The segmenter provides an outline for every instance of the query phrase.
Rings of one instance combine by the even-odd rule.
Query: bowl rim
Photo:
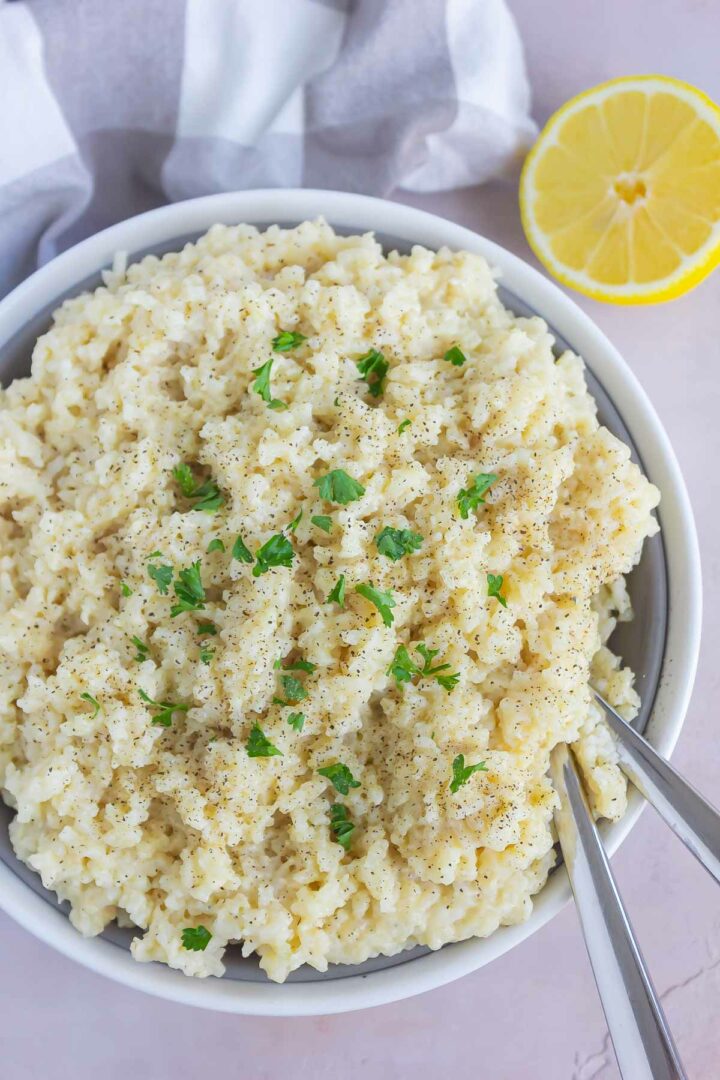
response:
[[[669,757],[679,737],[692,689],[698,658],[702,609],[700,557],[692,510],[680,469],[668,438],[643,388],[622,357],[588,315],[559,287],[519,257],[469,229],[431,213],[391,201],[353,193],[314,189],[258,189],[205,196],[157,208],[120,222],[75,245],[32,274],[0,302],[0,348],[45,305],[112,262],[116,252],[138,253],[218,224],[296,222],[323,216],[335,227],[383,233],[434,249],[446,246],[482,254],[500,272],[502,283],[539,313],[572,344],[598,378],[619,411],[662,496],[662,520],[669,588],[667,633],[663,667],[646,735],[662,755]],[[524,940],[555,916],[571,897],[565,868],[553,874],[535,899],[533,912],[524,924],[501,928],[488,938],[463,941],[385,969],[318,982],[276,984],[217,979],[191,979],[163,965],[137,963],[125,949],[104,938],[83,938],[60,909],[49,905],[0,862],[0,906],[23,927],[70,958],[121,983],[178,1003],[241,1014],[287,1016],[331,1014],[389,1003],[435,988],[482,967]],[[627,814],[617,823],[609,823],[603,835],[607,852],[612,855],[636,823],[644,803],[638,792],[631,789]]]

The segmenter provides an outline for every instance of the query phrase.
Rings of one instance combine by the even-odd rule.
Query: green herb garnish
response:
[[[313,486],[317,487],[321,498],[327,501],[345,505],[360,498],[365,492],[365,488],[341,469],[336,469],[317,479],[313,482]]]
[[[167,595],[170,583],[172,582],[174,572],[172,566],[148,564],[148,573],[150,577],[157,585],[159,592],[163,595]]]
[[[297,732],[301,732],[305,722],[305,715],[301,712],[293,712],[287,716],[287,723]]]
[[[386,376],[389,369],[389,365],[380,351],[372,349],[362,357],[356,361],[360,374],[360,378],[366,382],[372,396],[379,397],[382,393]]]
[[[233,559],[250,564],[253,562],[253,557],[240,535],[239,534],[233,545],[231,554]]]
[[[397,434],[402,434],[407,428],[411,426],[412,422],[410,418],[405,418],[399,425],[397,429]]]
[[[131,640],[137,651],[136,655],[134,656],[134,660],[138,662],[143,662],[148,658],[149,650],[149,646],[143,642],[140,638],[132,635]]]
[[[485,502],[484,496],[492,485],[498,480],[497,474],[488,474],[480,473],[475,476],[471,486],[467,489],[461,489],[457,496],[457,501],[460,512],[461,518],[467,519],[471,510],[475,510],[477,506]]]
[[[197,624],[197,633],[200,635],[208,635],[213,636],[217,634],[218,632],[217,628],[213,622],[209,622]]]
[[[96,718],[100,711],[101,707],[98,701],[91,695],[87,691],[80,694],[81,699],[88,702],[95,707],[91,718],[94,719]]]
[[[275,670],[295,671],[302,671],[312,674],[316,669],[317,665],[303,659],[299,659],[290,663],[285,663],[281,657],[280,659],[274,662],[273,666]]]
[[[507,607],[507,602],[505,597],[501,595],[501,591],[503,584],[503,575],[494,575],[487,572],[488,597],[495,597],[503,607]]]
[[[182,947],[191,951],[204,951],[213,936],[204,926],[200,925],[194,928],[185,928],[182,932]]]
[[[375,543],[379,552],[393,561],[397,561],[405,555],[420,549],[425,537],[406,529],[396,529],[386,525],[375,537]]]
[[[328,596],[325,602],[329,603],[336,602],[341,608],[345,608],[345,594],[346,582],[345,575],[341,574],[336,584],[328,595]]]
[[[201,564],[199,558],[188,568],[179,571],[178,575],[179,581],[174,582],[174,589],[178,602],[171,607],[171,618],[185,612],[205,609],[206,594],[202,584],[200,568]]]
[[[330,807],[330,828],[337,842],[347,851],[349,850],[352,834],[354,832],[355,826],[349,818],[348,810],[344,805],[335,803]]]
[[[251,371],[256,377],[252,384],[251,389],[256,392],[269,407],[274,410],[282,410],[287,409],[286,403],[272,397],[270,381],[272,368],[275,358],[271,357],[266,363]]]
[[[209,665],[212,659],[215,654],[216,650],[207,646],[201,646],[200,653],[200,659],[203,664]]]
[[[124,597],[128,597],[132,595],[133,591],[124,581],[120,583],[120,587],[121,593]]]
[[[293,705],[308,697],[308,693],[304,686],[298,679],[291,675],[281,675],[281,681],[286,698],[273,697],[273,704],[279,704],[285,706]]]
[[[345,795],[349,793],[350,788],[356,788],[360,787],[360,782],[355,779],[349,767],[342,763],[335,763],[318,769],[318,773],[331,781],[334,787],[340,794]]]
[[[256,563],[252,572],[254,577],[258,577],[274,567],[291,567],[295,556],[295,552],[290,542],[284,534],[280,533],[271,537],[256,553]]]
[[[269,741],[259,726],[256,724],[253,726],[246,744],[246,750],[249,757],[261,757],[282,756],[282,752]]]
[[[215,551],[219,551],[224,553],[226,549],[223,541],[219,538],[214,538],[216,539],[211,540],[206,550],[206,553],[211,553]]]
[[[381,615],[383,623],[387,627],[391,626],[394,620],[391,608],[395,607],[396,603],[390,590],[384,591],[376,589],[370,584],[361,584],[355,586],[355,591],[376,606]]]
[[[174,477],[184,496],[190,500],[194,500],[193,510],[215,513],[225,502],[225,498],[216,484],[210,480],[206,481],[200,485],[196,486],[191,468],[186,463],[182,463],[172,470]]]
[[[311,517],[311,523],[325,532],[330,533],[332,526],[332,519],[328,516],[322,515],[319,515]]]
[[[444,360],[452,364],[453,366],[460,367],[465,363],[467,358],[458,346],[453,346],[444,353]]]
[[[301,521],[303,516],[303,510],[301,509],[297,516],[293,520],[287,527],[288,532],[294,532],[297,528]]]
[[[475,772],[480,771],[488,771],[484,761],[465,767],[463,754],[459,754],[454,759],[452,765],[453,777],[450,786],[450,790],[454,793],[458,791],[460,787],[464,785]]]
[[[440,674],[451,668],[451,664],[447,663],[432,667],[432,660],[438,655],[440,650],[428,649],[424,643],[419,643],[415,648],[423,660],[423,666],[419,665],[413,661],[405,645],[399,645],[393,659],[386,673],[393,676],[398,684],[411,681],[413,677],[418,676],[422,678],[434,678],[447,692],[451,692],[457,684],[460,677],[459,673],[446,675]]]
[[[307,340],[306,336],[294,331],[282,331],[272,340],[272,347],[274,351],[282,353],[293,350]]]
[[[138,689],[139,695],[144,702],[153,708],[158,710],[152,719],[151,724],[154,726],[162,726],[167,728],[171,726],[174,712],[187,712],[191,704],[178,703],[167,701],[156,701],[149,696],[143,689]]]

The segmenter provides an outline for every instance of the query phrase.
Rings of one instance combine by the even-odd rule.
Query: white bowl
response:
[[[72,248],[35,273],[0,303],[0,358],[10,355],[29,334],[42,331],[49,310],[65,295],[72,294],[123,250],[131,256],[150,250],[165,250],[216,223],[295,223],[321,215],[343,231],[375,231],[400,242],[436,248],[444,245],[483,254],[500,272],[504,286],[540,315],[582,356],[620,414],[645,469],[662,494],[661,516],[665,571],[667,575],[667,617],[664,658],[646,734],[661,753],[670,756],[681,729],[695,673],[701,621],[700,563],[694,524],[685,486],[668,438],[637,380],[616,350],[582,310],[557,287],[514,255],[467,229],[430,214],[400,205],[355,194],[306,190],[267,190],[214,195],[157,209],[114,226]],[[132,959],[127,949],[104,937],[85,939],[70,925],[66,913],[22,877],[19,863],[11,857],[0,863],[0,906],[28,930],[73,959],[120,982],[177,1002],[237,1013],[275,1015],[327,1014],[382,1004],[435,988],[485,965],[524,940],[557,914],[571,895],[564,868],[553,873],[537,897],[529,920],[521,925],[503,928],[488,938],[468,940],[367,973],[355,974],[353,968],[333,968],[323,980],[276,985],[268,981],[195,980],[159,964],[141,964]],[[607,851],[614,852],[638,819],[643,800],[633,790],[625,818],[604,830]],[[18,367],[6,362],[0,366],[13,375]]]

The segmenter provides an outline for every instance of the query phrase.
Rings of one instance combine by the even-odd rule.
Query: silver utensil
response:
[[[555,813],[556,826],[586,944],[623,1080],[685,1080],[685,1074],[662,1009],[625,910],[587,800],[570,748],[560,743],[551,754],[551,776],[561,804]],[[674,769],[599,695],[595,694],[617,739],[619,762],[630,779],[711,874],[720,882],[720,814]]]

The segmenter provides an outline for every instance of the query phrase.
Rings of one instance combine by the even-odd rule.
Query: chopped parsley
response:
[[[295,552],[290,542],[284,534],[280,533],[271,537],[256,553],[256,563],[252,572],[254,577],[258,577],[268,571],[273,567],[291,567],[295,556]]]
[[[215,654],[216,650],[207,646],[201,646],[200,653],[200,659],[203,664],[209,665],[212,659]]]
[[[187,568],[179,571],[178,575],[179,581],[174,582],[174,589],[178,602],[171,607],[171,618],[185,612],[205,609],[206,594],[202,584],[200,568],[202,562],[198,559]]]
[[[287,527],[289,532],[294,532],[297,528],[301,521],[303,516],[303,510],[301,509],[297,516],[293,520]]]
[[[233,545],[231,554],[233,559],[250,564],[253,562],[253,557],[240,535],[239,534]]]
[[[313,486],[317,487],[321,498],[327,501],[345,505],[360,498],[365,492],[364,486],[351,477],[343,469],[336,469],[317,479],[313,482]]]
[[[397,434],[402,434],[407,428],[411,426],[412,422],[410,418],[405,418],[399,425],[397,429]]]
[[[420,549],[425,537],[406,529],[396,529],[386,525],[375,537],[375,543],[379,552],[393,561],[397,561],[405,555]]]
[[[352,835],[355,829],[354,823],[350,820],[347,808],[344,805],[335,803],[330,807],[330,828],[333,833],[336,840],[347,852],[350,846]]]
[[[332,526],[332,519],[328,516],[322,515],[319,515],[311,517],[311,523],[325,532],[330,533]]]
[[[305,715],[301,712],[292,712],[286,718],[289,725],[297,732],[301,732],[305,722]]]
[[[466,362],[467,358],[458,346],[453,346],[444,353],[444,360],[452,364],[453,366],[460,367]]]
[[[266,363],[251,371],[256,377],[251,387],[272,410],[282,410],[287,409],[286,403],[272,397],[270,381],[272,368],[275,358],[271,357]]]
[[[188,703],[177,703],[169,701],[156,701],[149,696],[143,689],[139,689],[139,695],[143,701],[151,707],[158,710],[153,717],[151,723],[154,726],[170,727],[172,723],[172,717],[175,712],[187,712],[190,707]]]
[[[306,336],[294,331],[282,331],[272,340],[272,347],[274,351],[282,353],[293,350],[307,340]]]
[[[345,575],[341,574],[336,584],[328,595],[326,603],[336,602],[341,608],[345,608],[345,594],[346,582]]]
[[[133,593],[133,591],[123,580],[120,585],[121,594],[125,597],[130,597]]]
[[[214,538],[216,539],[211,540],[206,550],[206,553],[211,553],[215,551],[219,551],[224,553],[226,549],[223,541],[219,538]]]
[[[494,575],[487,572],[488,597],[495,597],[503,607],[507,607],[507,602],[505,597],[501,595],[501,591],[503,584],[503,575]]]
[[[162,551],[158,550],[153,550],[148,557],[149,560],[162,557]]]
[[[259,726],[254,724],[246,744],[246,750],[249,757],[261,757],[282,756],[282,752],[269,741]]]
[[[91,695],[87,691],[80,694],[81,699],[88,702],[95,707],[91,718],[94,719],[96,718],[100,711],[101,707],[98,701]]]
[[[454,793],[469,780],[472,775],[478,771],[488,771],[484,761],[471,765],[465,766],[463,754],[459,754],[454,759],[452,765],[453,778],[450,784],[450,790]]]
[[[131,640],[137,651],[136,655],[134,656],[134,660],[138,662],[143,662],[148,658],[149,650],[149,646],[143,642],[138,636],[132,636]]]
[[[275,670],[296,671],[302,671],[312,674],[316,669],[317,665],[303,659],[299,659],[290,663],[285,663],[281,657],[280,659],[274,662],[273,666]]]
[[[395,607],[396,603],[390,590],[384,591],[376,589],[370,584],[361,584],[355,586],[355,591],[376,606],[381,615],[383,623],[387,627],[391,626],[394,620],[391,609]]]
[[[197,624],[197,633],[200,635],[207,635],[214,636],[218,633],[217,628],[213,622],[206,622]]]
[[[148,564],[148,573],[151,579],[157,584],[158,590],[162,595],[167,595],[169,586],[172,581],[174,571],[171,565],[160,565]]]
[[[496,474],[490,474],[480,473],[475,476],[471,485],[468,489],[461,489],[457,496],[457,501],[460,512],[461,518],[467,519],[471,510],[475,510],[479,505],[485,502],[484,496],[492,485],[499,479]]]
[[[349,767],[342,763],[335,763],[318,769],[318,773],[331,781],[334,787],[340,794],[345,795],[349,793],[350,788],[356,788],[360,787],[360,782],[355,779]]]
[[[194,501],[193,510],[215,513],[225,502],[225,497],[212,479],[196,486],[191,468],[186,463],[182,463],[172,470],[175,479],[183,495],[188,499]]]
[[[385,359],[383,353],[372,348],[362,357],[356,361],[360,374],[360,379],[365,381],[372,396],[378,397],[382,394],[387,373],[389,369],[389,365]]]
[[[274,697],[272,703],[286,706],[296,704],[300,701],[308,698],[308,692],[300,681],[293,676],[285,674],[281,676],[281,681],[285,698]]]
[[[416,647],[416,651],[423,659],[422,667],[413,661],[405,645],[399,645],[392,661],[386,673],[393,676],[398,684],[411,681],[413,677],[418,676],[422,678],[433,678],[449,693],[454,689],[460,678],[460,673],[448,674],[440,674],[449,670],[451,665],[447,663],[432,667],[432,660],[438,655],[440,650],[428,649],[424,643],[419,643]]]
[[[200,925],[194,928],[185,928],[182,932],[182,945],[186,950],[195,951],[204,951],[209,943],[213,935],[206,927]]]

